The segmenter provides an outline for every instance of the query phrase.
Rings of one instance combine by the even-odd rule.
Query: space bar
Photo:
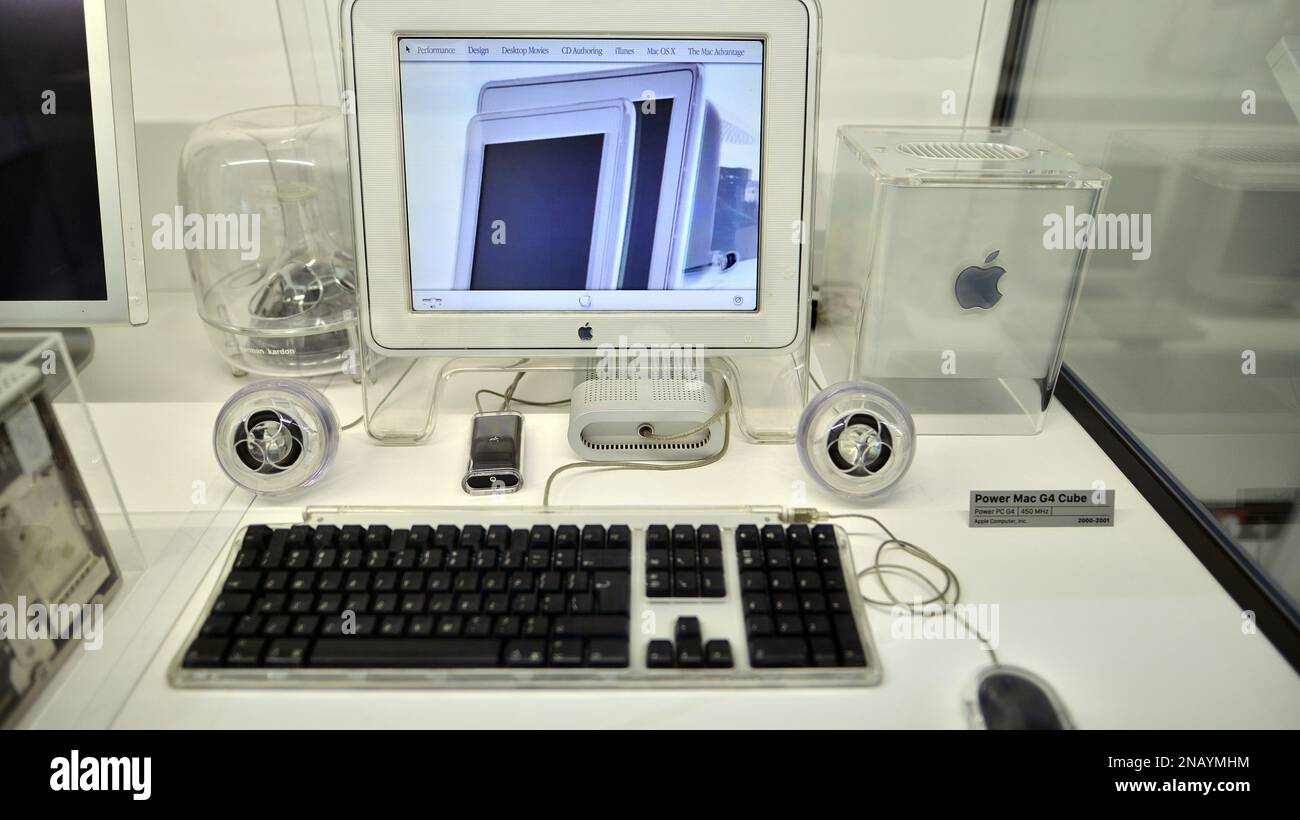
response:
[[[380,639],[333,638],[317,640],[309,665],[319,667],[387,668],[497,667],[500,659],[500,644],[497,640]]]

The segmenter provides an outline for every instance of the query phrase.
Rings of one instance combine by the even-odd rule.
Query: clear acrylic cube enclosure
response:
[[[822,280],[823,303],[834,302],[849,347],[846,377],[877,382],[895,392],[916,416],[919,433],[1010,434],[1039,432],[1060,369],[1067,330],[1083,281],[1088,248],[1079,233],[1099,209],[1110,176],[1032,133],[1016,129],[898,128],[845,127],[838,132]]]

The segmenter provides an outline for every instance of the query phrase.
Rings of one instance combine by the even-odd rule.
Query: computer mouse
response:
[[[1042,678],[1022,668],[1004,665],[996,665],[985,669],[978,675],[966,698],[967,712],[972,728],[1002,730],[1061,730],[1073,728],[1068,714],[1056,693]]]

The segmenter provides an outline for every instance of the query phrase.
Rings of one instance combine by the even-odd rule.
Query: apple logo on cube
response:
[[[1007,272],[1003,266],[993,264],[1001,252],[996,250],[986,257],[984,266],[970,266],[961,271],[956,278],[954,290],[957,301],[963,310],[977,309],[991,310],[1002,298],[998,285],[1000,278]]]

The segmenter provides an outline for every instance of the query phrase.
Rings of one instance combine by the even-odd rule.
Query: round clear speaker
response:
[[[248,385],[232,396],[219,413],[214,430],[214,448],[219,464],[228,477],[238,485],[260,495],[273,495],[293,492],[313,485],[327,472],[337,453],[341,431],[337,416],[327,398],[312,386],[288,380],[267,380]]]
[[[801,417],[797,440],[799,455],[805,469],[825,488],[845,498],[864,499],[886,491],[905,475],[913,459],[915,447],[915,429],[911,415],[896,395],[881,386],[865,382],[847,382],[828,387],[813,398]]]

